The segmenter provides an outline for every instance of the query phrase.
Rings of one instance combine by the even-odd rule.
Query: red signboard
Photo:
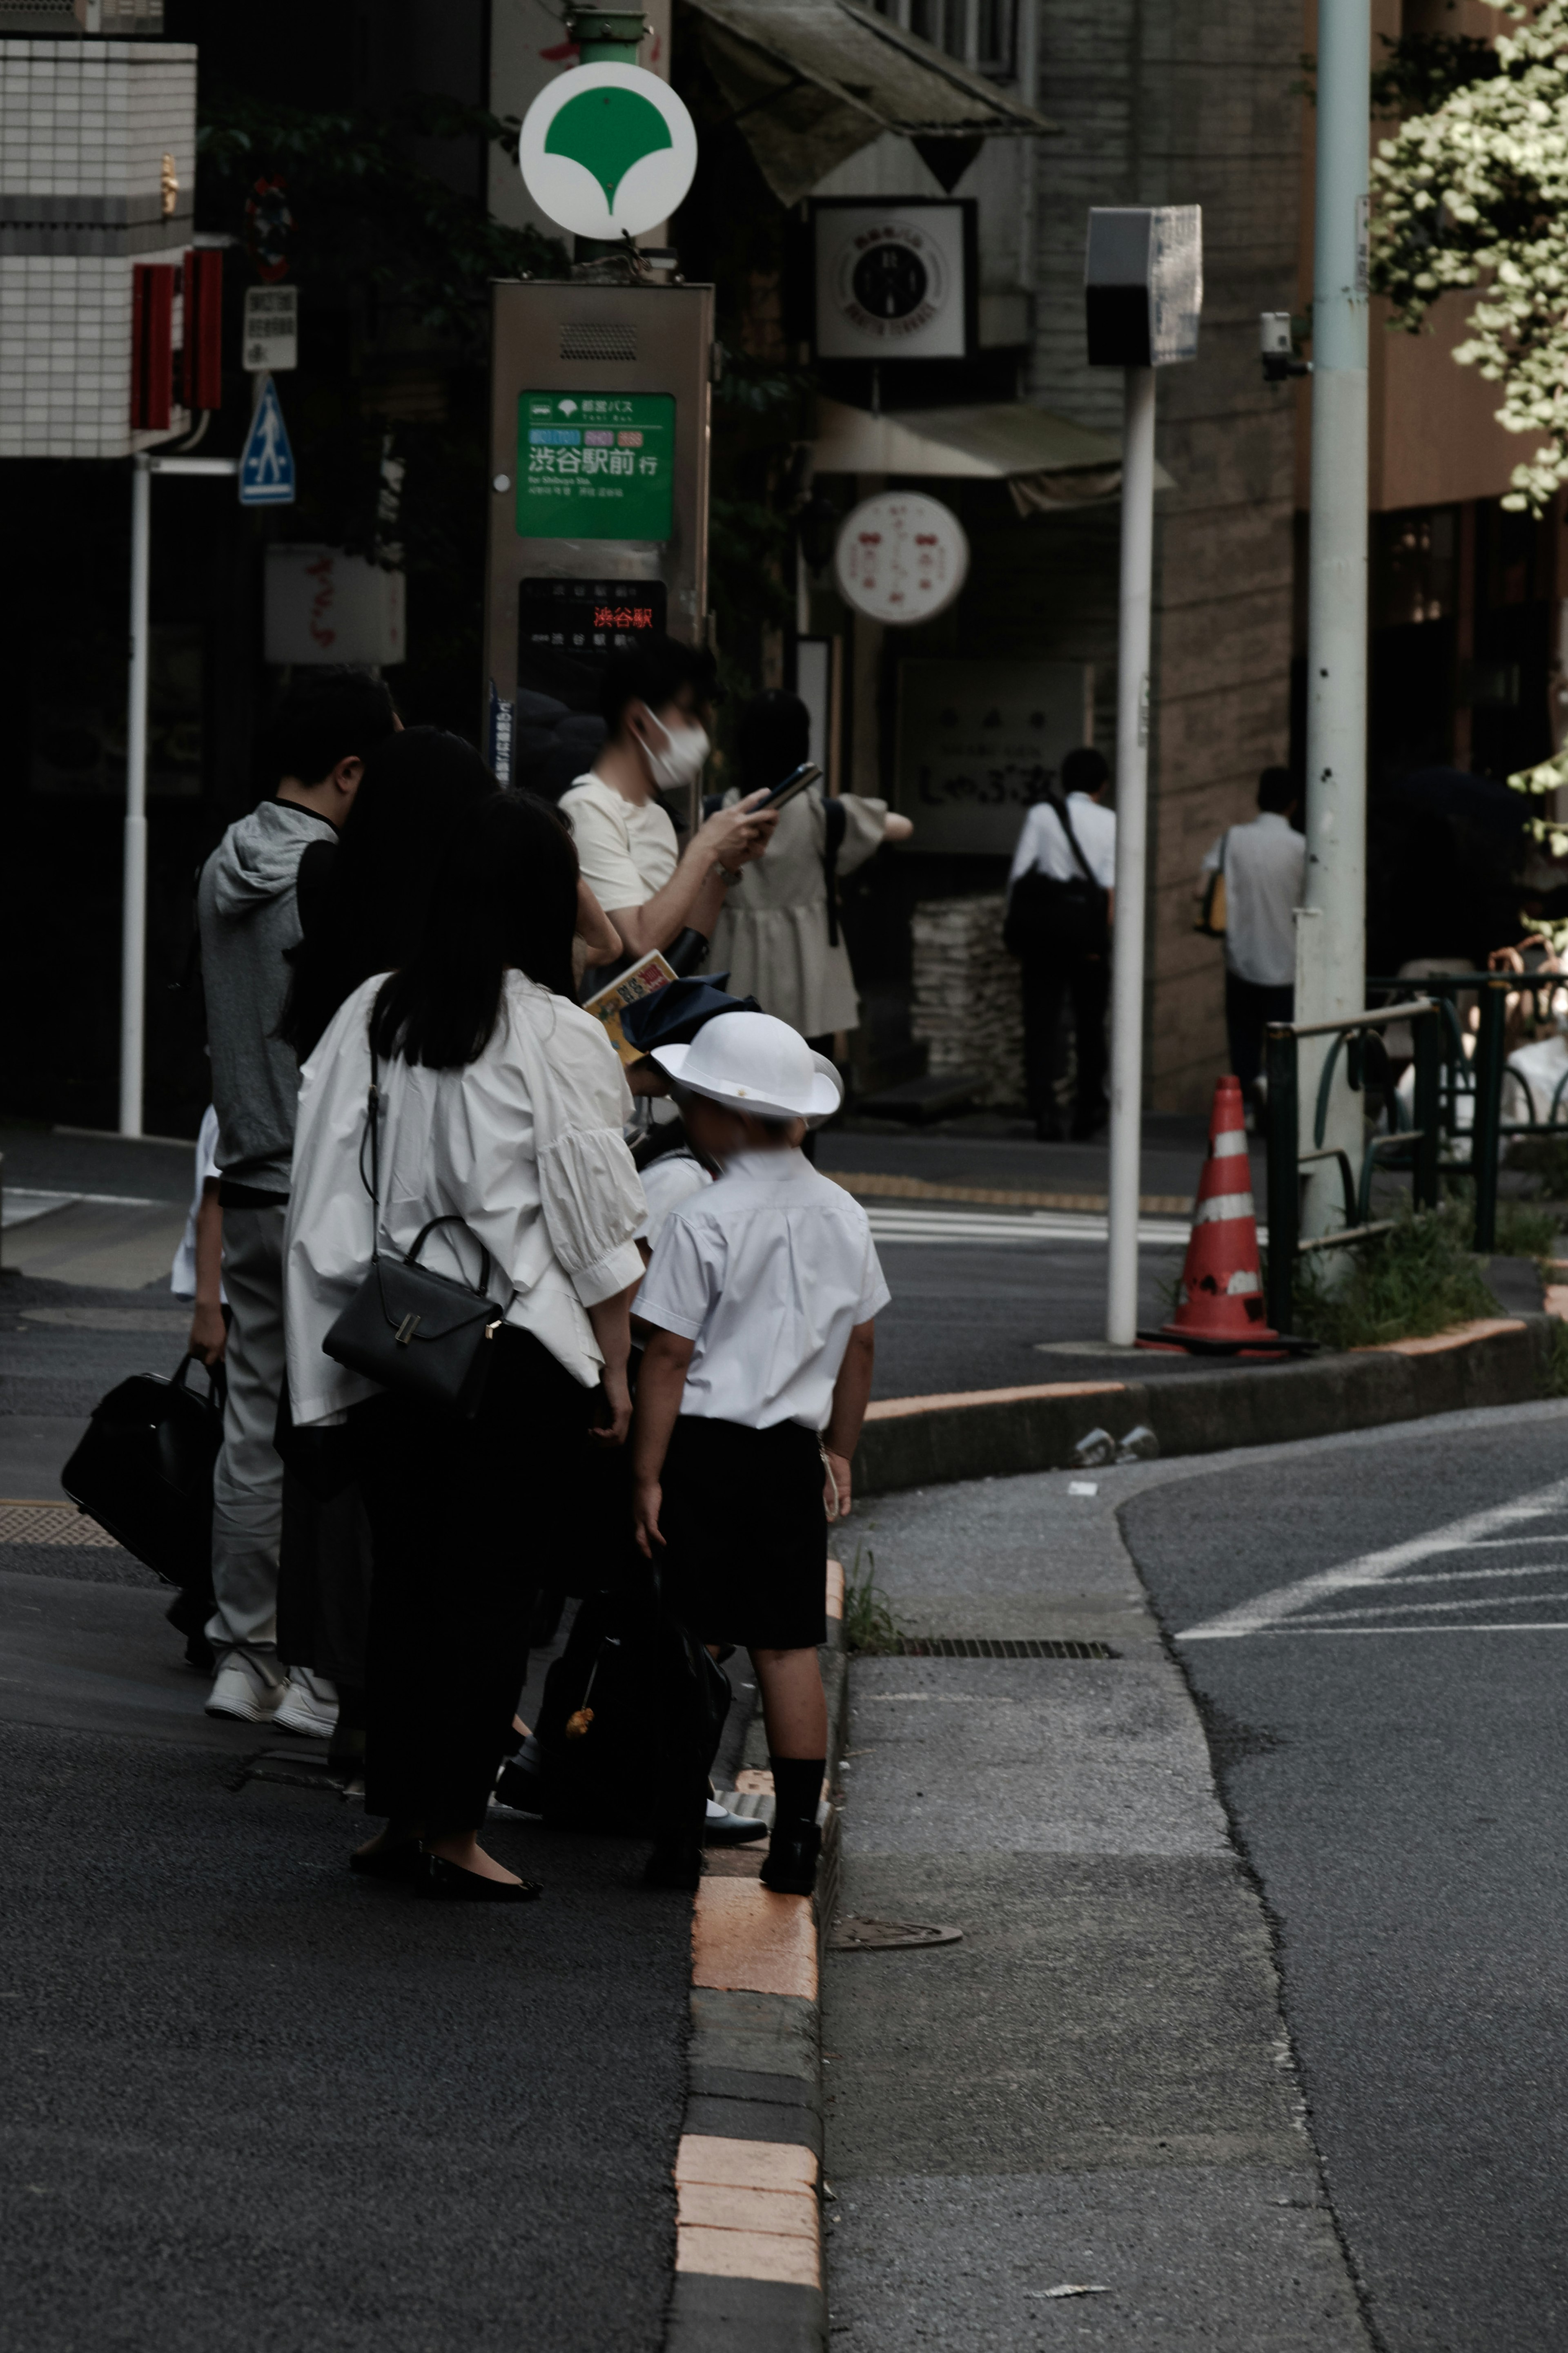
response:
[[[132,347],[131,422],[132,430],[166,430],[171,426],[174,386],[173,343],[173,312],[175,270],[172,265],[135,265],[132,275]]]

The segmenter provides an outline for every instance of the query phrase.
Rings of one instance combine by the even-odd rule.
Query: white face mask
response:
[[[645,742],[644,749],[657,784],[667,788],[687,787],[700,776],[711,747],[710,739],[701,725],[683,725],[670,731],[651,711],[647,715],[666,740],[663,751]]]

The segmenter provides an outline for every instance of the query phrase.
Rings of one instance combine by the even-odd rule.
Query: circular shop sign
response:
[[[547,217],[575,236],[611,241],[645,233],[664,222],[683,201],[695,174],[698,148],[695,128],[684,103],[660,78],[637,67],[611,63],[579,68],[560,75],[539,93],[525,114],[520,135],[519,162],[528,191]]]
[[[917,226],[891,217],[874,228],[846,239],[838,254],[833,278],[833,294],[837,310],[854,329],[868,337],[893,343],[921,336],[940,319],[951,296],[952,272],[939,245]]]
[[[960,595],[969,568],[969,545],[961,522],[952,512],[933,499],[918,492],[885,492],[863,501],[846,518],[837,538],[834,565],[839,591],[855,609],[884,624],[910,626],[941,614]]]

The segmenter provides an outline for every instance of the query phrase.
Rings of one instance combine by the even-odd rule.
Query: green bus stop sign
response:
[[[672,533],[675,402],[672,396],[526,392],[519,396],[516,517],[518,533],[525,537],[666,543]]]

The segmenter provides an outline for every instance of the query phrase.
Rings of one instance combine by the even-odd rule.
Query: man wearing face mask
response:
[[[703,821],[680,852],[674,825],[658,797],[659,789],[684,795],[700,776],[711,746],[702,721],[714,687],[712,656],[671,638],[657,638],[616,653],[605,665],[599,705],[608,733],[591,771],[570,786],[558,805],[573,828],[583,876],[634,959],[669,947],[688,929],[710,939],[728,891],[765,848],[777,818],[754,815],[762,792]]]

